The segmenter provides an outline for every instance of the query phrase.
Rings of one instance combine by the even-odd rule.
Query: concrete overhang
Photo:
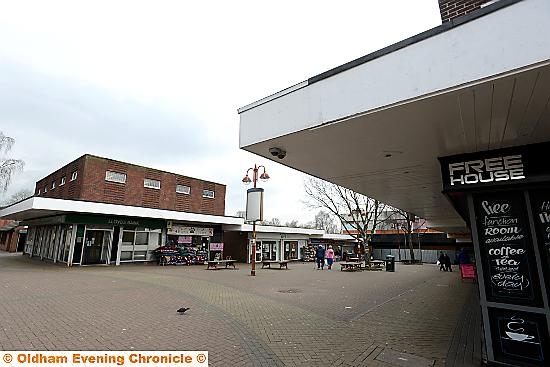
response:
[[[351,189],[428,219],[432,228],[441,228],[453,232],[467,231],[465,223],[442,193],[442,183],[438,157],[541,142],[550,140],[550,0],[502,0],[464,18],[462,22],[446,24],[315,77],[240,109],[240,148]],[[286,152],[286,157],[282,160],[272,156],[268,150],[274,146]]]
[[[244,221],[242,218],[200,214],[139,207],[110,204],[91,202],[35,197],[26,200],[0,210],[0,218],[11,219],[21,221],[60,215],[71,213],[79,213],[103,215],[136,217],[141,218],[148,218],[195,223],[220,224],[226,224],[241,225]]]
[[[256,232],[261,233],[268,233],[291,234],[297,234],[310,236],[314,235],[317,236],[321,236],[325,233],[323,230],[304,228],[290,227],[268,226],[260,225],[256,225]],[[223,228],[225,231],[240,232],[252,232],[253,228],[252,224],[243,224],[239,225],[224,225]]]

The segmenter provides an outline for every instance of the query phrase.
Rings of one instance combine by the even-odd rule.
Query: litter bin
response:
[[[395,257],[392,255],[386,255],[386,271],[389,272],[395,272]]]

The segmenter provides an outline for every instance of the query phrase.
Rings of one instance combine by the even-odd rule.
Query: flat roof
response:
[[[19,220],[26,220],[46,217],[70,213],[79,213],[120,216],[160,219],[175,221],[180,221],[198,223],[225,224],[243,224],[245,219],[238,217],[222,216],[183,212],[149,208],[92,202],[38,197],[32,197],[28,199],[4,208],[0,212],[0,218]]]

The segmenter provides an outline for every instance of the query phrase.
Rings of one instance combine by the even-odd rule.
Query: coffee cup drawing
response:
[[[534,336],[529,335],[525,334],[516,333],[507,331],[506,333],[510,339],[517,341],[523,341],[527,340],[534,339]]]

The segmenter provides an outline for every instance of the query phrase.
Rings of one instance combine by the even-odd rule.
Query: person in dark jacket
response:
[[[324,247],[321,245],[319,245],[316,251],[316,257],[317,265],[317,269],[320,269],[324,270],[325,251]]]
[[[470,264],[470,257],[468,253],[464,247],[459,254],[458,259],[459,264]]]
[[[449,271],[452,272],[451,264],[451,260],[447,253],[445,253],[444,256],[445,271]]]
[[[440,254],[438,260],[440,266],[439,270],[445,270],[445,257],[442,251],[440,251]]]

